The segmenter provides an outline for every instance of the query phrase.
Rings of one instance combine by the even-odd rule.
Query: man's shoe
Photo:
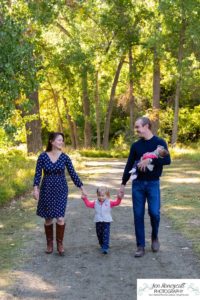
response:
[[[140,257],[144,256],[145,252],[145,248],[143,247],[138,247],[135,253],[135,257]]]
[[[152,243],[151,248],[153,252],[158,252],[160,248],[160,244],[158,238],[156,239],[152,239]]]

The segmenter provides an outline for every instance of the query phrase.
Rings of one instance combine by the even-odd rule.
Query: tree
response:
[[[183,89],[183,82],[186,82],[192,74],[188,72],[189,67],[193,62],[190,58],[191,54],[194,52],[194,48],[197,48],[198,41],[199,29],[200,22],[199,18],[200,14],[200,10],[195,0],[188,1],[179,0],[171,2],[172,1],[161,2],[161,9],[164,19],[163,23],[166,27],[166,49],[170,52],[171,56],[171,60],[175,60],[176,72],[175,83],[174,106],[174,114],[172,134],[171,142],[173,146],[176,144],[178,136],[178,127],[179,115],[180,99],[181,93]],[[194,54],[196,55],[198,51]]]

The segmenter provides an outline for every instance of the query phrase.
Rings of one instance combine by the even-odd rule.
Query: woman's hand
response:
[[[39,199],[39,193],[40,195],[39,188],[36,186],[35,186],[33,191],[33,195],[34,199],[38,201]]]
[[[81,186],[80,188],[82,192],[82,197],[87,197],[87,192],[84,187],[85,186]]]

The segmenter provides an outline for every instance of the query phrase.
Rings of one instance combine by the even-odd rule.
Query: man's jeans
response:
[[[144,221],[145,209],[145,205],[146,199],[148,204],[148,212],[150,216],[151,223],[152,229],[152,233],[151,238],[155,240],[158,236],[158,232],[160,219],[160,184],[159,180],[151,181],[142,181],[137,179],[132,181],[132,194],[133,208],[134,218],[135,230],[137,246],[145,247],[145,234]]]

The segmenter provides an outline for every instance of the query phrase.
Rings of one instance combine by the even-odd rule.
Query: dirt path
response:
[[[29,195],[20,201],[19,216],[24,220],[18,233],[14,233],[16,239],[21,240],[21,245],[13,252],[8,248],[14,265],[11,270],[7,269],[0,278],[0,300],[15,299],[35,300],[44,299],[53,300],[57,299],[70,300],[78,300],[82,299],[93,300],[116,300],[120,299],[131,300],[136,300],[136,278],[200,278],[200,266],[197,258],[193,255],[190,243],[186,241],[175,231],[171,227],[163,215],[161,217],[160,235],[161,251],[155,254],[150,251],[150,236],[149,219],[146,212],[146,237],[147,241],[146,254],[143,258],[134,259],[135,243],[133,228],[132,206],[130,194],[130,182],[127,186],[125,198],[121,206],[114,208],[112,213],[114,221],[111,227],[111,247],[109,255],[102,255],[99,250],[93,222],[94,211],[85,207],[76,188],[70,183],[71,190],[66,217],[67,221],[67,229],[65,239],[66,257],[60,257],[55,253],[47,256],[44,252],[44,246],[43,221],[35,216],[35,202],[31,200]],[[97,161],[88,161],[86,170],[79,172],[81,178],[85,178],[84,182],[90,194],[88,198],[93,199],[96,187],[103,183],[110,187],[112,195],[116,195],[120,183],[125,161],[101,159]],[[7,238],[8,233],[3,223],[11,208],[2,210],[0,214],[2,224],[0,233]],[[12,205],[15,209],[16,202]]]

